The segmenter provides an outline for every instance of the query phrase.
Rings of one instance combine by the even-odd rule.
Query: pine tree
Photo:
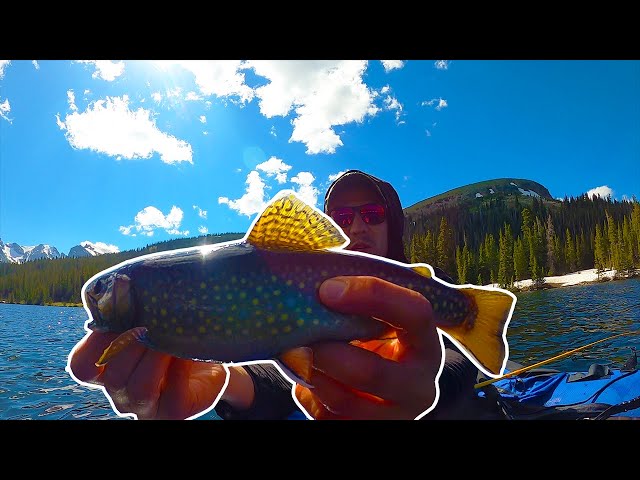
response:
[[[437,243],[437,265],[451,276],[456,269],[455,266],[455,251],[452,231],[447,222],[445,217],[443,216],[441,220]]]
[[[547,218],[546,229],[546,239],[547,249],[546,253],[547,267],[547,272],[549,276],[554,276],[556,273],[556,259],[554,250],[555,240],[555,231],[552,219],[551,214],[548,214]]]
[[[513,240],[510,225],[505,223],[504,230],[501,229],[499,233],[499,252],[497,282],[502,288],[507,288],[511,286],[511,280],[513,277]]]
[[[521,237],[518,237],[514,243],[514,273],[516,281],[527,279],[529,274],[528,269],[528,255]]]
[[[640,268],[640,204],[636,201],[633,206],[633,209],[631,215],[631,239],[633,259],[633,263],[635,268]]]
[[[571,233],[567,227],[565,235],[565,260],[568,272],[575,272],[576,268],[576,262],[575,245]]]
[[[594,260],[597,275],[599,280],[602,274],[606,268],[605,264],[606,260],[606,254],[605,247],[603,239],[603,235],[599,224],[596,225],[595,237]]]

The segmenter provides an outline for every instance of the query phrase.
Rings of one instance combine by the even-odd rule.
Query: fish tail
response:
[[[485,373],[493,377],[502,375],[508,356],[508,345],[506,339],[506,329],[515,306],[516,297],[508,291],[497,289],[491,290],[465,287],[460,289],[477,307],[469,314],[475,317],[468,318],[460,325],[453,327],[440,327],[462,346],[473,358]]]
[[[134,341],[143,341],[147,330],[145,327],[137,327],[126,331],[112,341],[95,364],[97,367],[104,365]]]

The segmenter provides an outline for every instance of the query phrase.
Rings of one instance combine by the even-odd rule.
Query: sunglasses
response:
[[[375,203],[368,204],[355,207],[341,207],[331,210],[330,215],[339,226],[343,228],[351,225],[355,217],[355,212],[357,211],[364,222],[370,225],[377,225],[383,223],[386,217],[385,212],[385,208],[383,205]]]

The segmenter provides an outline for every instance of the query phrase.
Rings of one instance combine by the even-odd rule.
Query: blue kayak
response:
[[[640,419],[640,373],[636,367],[634,355],[632,365],[619,368],[612,368],[603,364],[595,363],[585,372],[566,372],[550,369],[533,369],[516,376],[499,380],[478,389],[478,396],[497,403],[507,419],[636,419]],[[523,367],[513,362],[508,362],[507,374]]]

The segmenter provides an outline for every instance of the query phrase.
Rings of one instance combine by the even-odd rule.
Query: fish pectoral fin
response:
[[[296,347],[281,354],[276,360],[280,367],[291,380],[307,388],[314,388],[311,384],[311,374],[313,362],[313,350],[308,347]]]
[[[95,364],[98,367],[104,365],[134,341],[144,342],[145,336],[147,332],[147,327],[136,327],[122,333],[115,339],[111,343],[104,351],[101,356]]]

